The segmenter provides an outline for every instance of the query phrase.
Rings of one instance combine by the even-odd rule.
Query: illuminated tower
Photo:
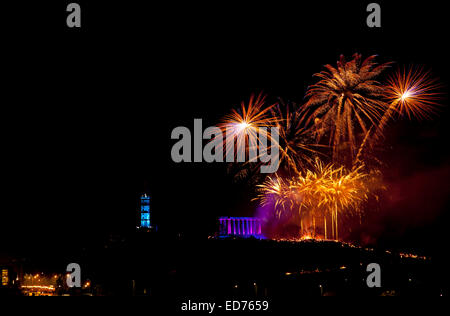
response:
[[[140,227],[143,228],[150,229],[151,227],[151,221],[150,202],[150,198],[147,194],[143,194],[140,199]]]

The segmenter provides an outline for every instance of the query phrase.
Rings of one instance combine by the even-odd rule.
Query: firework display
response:
[[[353,158],[357,149],[357,139],[360,131],[365,135],[370,127],[379,121],[385,108],[384,93],[384,87],[376,80],[379,75],[389,67],[392,63],[386,63],[379,65],[375,62],[375,55],[363,60],[361,54],[355,54],[352,60],[346,61],[342,54],[336,68],[330,65],[325,66],[326,70],[314,75],[320,79],[317,83],[309,87],[306,96],[308,100],[303,106],[301,110],[306,120],[305,124],[313,129],[319,143],[324,137],[328,139],[327,143],[332,147],[332,159],[337,162],[348,151]]]
[[[262,94],[260,94],[256,97],[252,95],[247,105],[243,102],[241,103],[241,107],[238,111],[233,109],[231,114],[225,117],[224,121],[219,125],[221,129],[226,136],[225,151],[227,157],[233,150],[233,156],[238,156],[238,153],[234,153],[234,142],[236,141],[239,147],[246,148],[248,152],[255,152],[258,146],[261,141],[261,137],[271,140],[270,133],[268,133],[267,128],[271,126],[276,122],[276,118],[269,116],[270,110],[273,106],[264,107],[266,97]],[[253,162],[257,160],[258,156],[256,154],[254,157],[250,157],[250,161]],[[238,157],[238,161],[245,161],[245,157]]]
[[[385,89],[385,96],[389,105],[378,125],[375,139],[381,136],[389,120],[396,114],[401,117],[407,117],[409,120],[414,118],[420,120],[431,119],[433,114],[436,114],[441,96],[440,90],[441,86],[437,79],[432,77],[429,71],[425,71],[421,68],[417,67],[412,67],[409,69],[399,69],[393,74],[389,76]]]
[[[258,135],[264,135],[271,139],[264,128],[277,126],[280,136],[278,142],[280,157],[278,172],[263,179],[258,179],[255,184],[256,198],[260,205],[270,209],[274,220],[288,219],[296,224],[300,238],[341,239],[341,232],[348,230],[344,223],[343,218],[356,217],[361,225],[366,203],[372,195],[377,197],[377,191],[384,188],[381,171],[367,162],[368,147],[379,146],[386,126],[395,114],[408,119],[429,119],[436,111],[440,97],[438,81],[421,68],[411,68],[407,70],[391,70],[392,62],[377,64],[373,55],[364,60],[360,54],[355,54],[349,62],[342,55],[336,66],[326,65],[325,70],[315,75],[320,80],[307,89],[305,103],[300,105],[281,101],[269,106],[265,105],[266,97],[261,94],[257,97],[252,96],[247,106],[243,102],[239,111],[235,110],[225,118],[221,126],[223,130],[236,136],[238,142],[245,142],[248,148],[257,148],[259,143]],[[251,168],[251,161],[239,167],[244,170]],[[384,81],[381,76],[386,72],[388,76]]]

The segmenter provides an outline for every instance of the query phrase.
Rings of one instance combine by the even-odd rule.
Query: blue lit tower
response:
[[[147,228],[147,229],[151,228],[151,223],[150,202],[150,198],[147,194],[143,194],[140,199],[140,227],[143,228]]]

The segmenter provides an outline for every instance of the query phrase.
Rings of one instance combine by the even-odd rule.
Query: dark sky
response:
[[[106,233],[131,231],[135,225],[138,195],[144,191],[151,193],[153,210],[162,230],[206,233],[214,228],[215,218],[220,215],[252,215],[251,191],[243,185],[233,183],[223,165],[192,164],[176,165],[170,160],[171,130],[180,125],[192,128],[194,118],[203,118],[205,126],[213,125],[233,107],[253,94],[264,90],[273,100],[277,97],[302,102],[306,87],[313,82],[312,75],[328,63],[334,64],[341,53],[350,56],[357,51],[365,56],[379,54],[379,62],[394,61],[401,65],[425,64],[448,86],[449,53],[446,31],[446,12],[436,0],[417,6],[408,1],[378,1],[382,6],[382,29],[370,29],[365,25],[367,1],[298,2],[294,4],[270,4],[221,1],[208,4],[180,4],[173,2],[162,5],[131,1],[81,1],[83,18],[82,30],[66,30],[65,25],[65,6],[69,1],[31,2],[12,5],[1,31],[6,41],[2,69],[2,134],[1,247],[18,250],[40,247],[48,249],[77,246],[101,239]],[[449,168],[448,141],[449,109],[444,107],[439,118],[426,124],[400,123],[391,129],[385,158],[392,167],[387,175],[393,188],[401,193],[402,201],[394,203],[373,230],[377,237],[389,230],[388,243],[408,245],[418,243],[425,232],[433,232],[432,238],[436,238],[446,218]],[[416,219],[406,226],[401,218],[406,212]],[[425,198],[437,200],[429,206]],[[420,210],[428,207],[426,217]]]

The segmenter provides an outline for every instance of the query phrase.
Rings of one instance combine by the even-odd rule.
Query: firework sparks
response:
[[[316,226],[316,222],[323,221],[325,239],[327,236],[327,221],[331,218],[331,234],[335,239],[339,239],[338,228],[338,214],[352,211],[356,209],[362,201],[366,200],[368,191],[364,181],[366,175],[362,170],[362,166],[349,171],[342,167],[338,168],[331,164],[326,165],[316,158],[313,170],[308,170],[287,181],[277,175],[273,178],[268,178],[263,184],[258,186],[260,189],[260,193],[257,198],[261,205],[272,205],[277,216],[281,216],[284,212],[291,216],[298,216],[300,225],[301,235],[312,233],[315,237]],[[308,225],[314,228],[306,228]]]
[[[234,151],[234,144],[236,140],[239,148],[241,146],[245,147],[247,152],[257,152],[260,141],[260,137],[265,137],[266,140],[273,141],[268,132],[267,128],[274,125],[276,118],[270,116],[269,112],[273,105],[264,108],[266,96],[260,94],[256,97],[252,95],[247,105],[243,101],[239,110],[233,109],[231,113],[225,117],[223,122],[219,126],[226,135],[226,155],[228,156],[230,152]],[[250,157],[249,161],[254,162],[259,158],[256,154],[254,157]]]
[[[432,77],[430,72],[418,67],[411,67],[408,69],[397,70],[393,75],[389,76],[385,89],[387,98],[390,105],[385,112],[379,124],[373,141],[379,140],[388,122],[396,113],[402,117],[406,116],[410,120],[414,118],[420,120],[431,119],[432,115],[436,113],[441,95],[440,91],[441,85],[436,78]]]
[[[433,114],[436,113],[438,102],[441,96],[439,90],[441,86],[437,79],[432,77],[430,71],[425,71],[421,68],[411,68],[407,70],[399,70],[389,77],[386,90],[387,94],[397,113],[402,116],[406,116],[410,119],[415,118],[420,120],[425,119],[430,119]]]
[[[271,114],[279,131],[279,148],[281,156],[280,159],[280,165],[284,167],[287,171],[292,170],[296,175],[298,172],[298,167],[305,167],[309,162],[309,164],[313,163],[312,154],[318,154],[319,152],[313,148],[324,147],[314,143],[310,130],[306,129],[303,125],[302,117],[298,107],[294,104],[288,103],[286,104],[282,101],[271,109]]]
[[[284,180],[279,176],[276,173],[274,177],[269,177],[265,180],[263,184],[257,185],[258,191],[261,193],[253,200],[259,200],[261,206],[272,205],[275,213],[275,216],[279,218],[284,214],[282,213],[290,212],[294,206],[295,200],[292,196],[292,192],[290,188],[289,183]]]
[[[367,199],[367,191],[363,180],[366,176],[362,171],[362,166],[349,171],[342,167],[336,168],[333,164],[325,165],[319,159],[316,159],[314,171],[308,170],[305,175],[299,175],[297,179],[293,182],[293,187],[304,197],[303,201],[311,210],[314,226],[315,226],[314,216],[318,216],[323,217],[325,239],[327,236],[327,217],[331,216],[332,228],[332,233],[335,239],[339,239],[338,230],[338,213],[349,212],[357,208],[360,202]]]
[[[382,99],[383,95],[383,87],[374,79],[389,66],[390,62],[379,65],[374,62],[375,56],[362,60],[360,54],[355,54],[352,60],[347,62],[342,55],[337,64],[337,68],[330,65],[325,66],[326,70],[314,75],[320,79],[317,83],[309,87],[306,95],[308,99],[303,109],[307,124],[314,122],[318,142],[324,134],[329,135],[329,143],[333,148],[333,157],[335,161],[343,144],[347,143],[353,157],[356,151],[356,140],[355,121],[365,135],[371,125],[376,125],[381,117],[385,104]]]

